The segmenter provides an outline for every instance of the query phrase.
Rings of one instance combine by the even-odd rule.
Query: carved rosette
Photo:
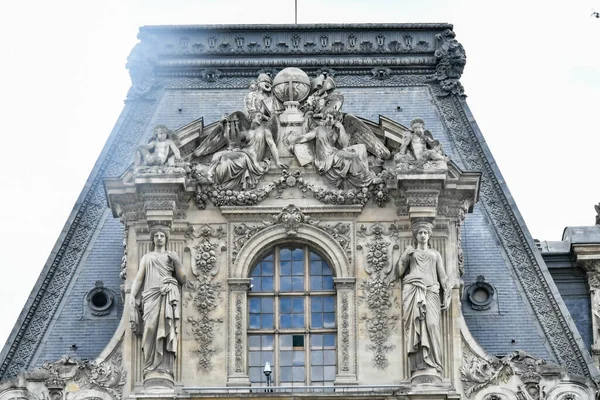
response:
[[[194,281],[188,281],[187,285],[191,290],[191,301],[198,315],[188,317],[188,321],[191,325],[194,338],[200,346],[193,352],[199,355],[197,365],[200,370],[208,374],[212,369],[212,357],[221,350],[212,346],[216,335],[223,322],[223,318],[216,318],[212,316],[222,302],[221,296],[223,288],[221,283],[213,281],[219,270],[218,255],[224,248],[217,243],[211,242],[211,238],[220,239],[225,236],[223,228],[219,226],[215,228],[205,225],[198,228],[191,225],[186,235],[190,238],[199,239],[194,246],[195,258],[193,273],[198,278]]]
[[[394,304],[398,303],[393,297],[392,288],[393,284],[386,281],[386,277],[389,273],[392,267],[390,256],[390,242],[384,239],[385,236],[397,236],[398,232],[396,227],[392,225],[386,230],[380,225],[375,225],[368,229],[363,225],[358,236],[371,239],[366,243],[367,250],[365,270],[370,278],[362,281],[360,287],[363,293],[359,298],[361,302],[367,305],[369,312],[361,316],[360,320],[365,323],[370,343],[366,348],[373,352],[373,367],[380,369],[386,369],[389,364],[387,354],[396,347],[389,342],[391,334],[396,328],[397,323],[400,319],[400,315],[394,312]]]

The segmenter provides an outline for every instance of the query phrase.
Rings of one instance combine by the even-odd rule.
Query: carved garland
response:
[[[389,193],[385,184],[379,179],[367,187],[359,189],[337,190],[306,183],[300,171],[289,172],[284,170],[281,177],[259,188],[244,191],[238,190],[224,190],[215,185],[199,185],[195,197],[195,203],[199,210],[205,209],[209,200],[215,207],[228,206],[249,206],[258,204],[270,196],[273,191],[277,189],[277,198],[281,198],[283,191],[287,188],[297,186],[304,193],[309,193],[316,199],[325,204],[342,205],[365,205],[370,199],[380,207],[384,207],[389,200]]]
[[[363,237],[371,236],[371,240],[366,244],[367,250],[365,270],[370,278],[361,282],[362,293],[360,300],[367,305],[369,312],[361,316],[360,320],[365,321],[370,342],[367,349],[373,352],[373,364],[376,369],[386,369],[389,364],[387,354],[396,346],[388,342],[392,332],[394,332],[400,316],[393,313],[393,305],[398,303],[392,297],[392,284],[385,281],[385,277],[389,274],[391,267],[391,261],[389,257],[389,242],[384,240],[383,236],[397,236],[397,230],[393,224],[387,233],[381,225],[373,225],[369,231],[363,224],[359,235]]]
[[[192,352],[199,354],[197,365],[199,369],[206,373],[212,371],[212,357],[221,350],[212,347],[218,328],[223,322],[223,318],[212,318],[212,314],[218,307],[221,302],[221,294],[223,290],[221,283],[212,281],[220,269],[217,263],[217,253],[218,245],[210,241],[210,237],[221,238],[224,234],[222,228],[213,229],[209,226],[204,226],[197,230],[191,225],[186,236],[201,239],[194,247],[195,253],[195,267],[193,271],[198,280],[187,282],[187,286],[191,289],[191,301],[199,316],[187,317],[191,325],[194,338],[200,346]]]

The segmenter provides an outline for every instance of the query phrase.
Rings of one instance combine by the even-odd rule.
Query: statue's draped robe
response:
[[[374,175],[369,169],[368,165],[366,145],[362,144],[358,144],[338,149],[335,145],[339,135],[332,129],[324,127],[319,127],[316,132],[316,141],[315,146],[316,152],[314,162],[318,172],[325,175],[325,177],[339,188],[346,189],[368,186],[372,182]]]
[[[144,372],[159,370],[172,373],[173,369],[173,361],[176,355],[177,347],[177,327],[180,317],[180,293],[178,281],[174,277],[174,267],[168,253],[150,252],[143,256],[140,264],[145,266],[144,292],[142,292],[143,318],[144,325],[142,343],[144,362]]]
[[[227,190],[242,189],[249,189],[256,186],[260,177],[268,171],[268,164],[261,162],[265,156],[267,143],[264,129],[256,129],[252,134],[246,147],[242,149],[226,150],[215,154],[212,162],[214,166],[213,173],[213,181],[223,189]]]
[[[403,301],[404,325],[407,344],[407,353],[415,355],[417,364],[423,363],[430,367],[442,371],[442,357],[440,323],[441,310],[440,291],[440,282],[443,286],[447,279],[440,253],[432,249],[423,250],[415,249],[407,258],[400,261],[408,264],[408,271],[403,280],[403,288],[402,297]],[[420,366],[415,364],[412,368],[417,368]]]

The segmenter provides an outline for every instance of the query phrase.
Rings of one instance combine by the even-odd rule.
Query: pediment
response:
[[[390,190],[401,189],[399,182],[416,180],[439,181],[459,190],[462,184],[470,194],[473,185],[478,186],[478,175],[466,175],[446,155],[441,144],[425,126],[424,121],[416,115],[409,128],[381,114],[378,121],[370,121],[343,111],[344,95],[339,91],[333,78],[325,73],[312,78],[299,68],[285,68],[273,78],[263,73],[253,80],[246,95],[240,102],[244,104],[243,111],[232,111],[221,119],[205,126],[203,116],[173,131],[162,125],[156,125],[149,143],[138,147],[135,164],[119,178],[105,180],[105,187],[110,186],[112,195],[119,194],[119,204],[126,198],[128,205],[142,200],[135,187],[158,182],[187,193],[187,198],[193,198],[198,209],[214,206],[219,208],[252,206],[262,203],[266,207],[278,207],[287,204],[287,199],[300,198],[303,204],[317,208],[324,205],[362,207],[370,202],[382,208],[390,201]],[[114,216],[121,212],[113,207]],[[474,205],[478,195],[469,202]]]

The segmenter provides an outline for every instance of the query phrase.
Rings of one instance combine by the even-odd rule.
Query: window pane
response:
[[[318,312],[322,311],[322,306],[323,298],[321,297],[311,297],[310,301],[311,303],[311,311],[314,312]]]
[[[292,335],[292,343],[294,348],[303,348],[304,346],[304,335]]]
[[[324,316],[323,326],[326,328],[335,328],[335,314],[333,313],[325,313]]]
[[[323,351],[320,351],[314,350],[312,351],[311,352],[311,364],[314,365],[323,365]]]
[[[284,261],[285,260],[290,260],[292,259],[291,252],[292,254],[291,249],[287,248],[281,248],[280,251],[280,260]]]
[[[304,366],[305,363],[304,358],[304,352],[302,351],[294,351],[293,354],[293,366]]]
[[[254,351],[250,351],[249,354],[249,365],[252,366],[260,366],[261,364],[261,356],[260,352]]]
[[[316,253],[311,251],[310,254],[310,260],[321,260],[321,257]]]
[[[292,311],[292,305],[293,299],[289,297],[282,297],[284,298],[280,298],[280,312],[283,313],[291,313]]]
[[[304,275],[304,262],[302,261],[293,261],[292,264],[292,273],[293,275],[302,276]]]
[[[322,277],[320,276],[311,276],[310,281],[310,289],[313,290],[323,290]]]
[[[282,381],[291,381],[292,379],[292,367],[282,367],[280,368],[281,374],[280,378],[281,380]]]
[[[314,328],[323,328],[323,315],[320,313],[311,313],[311,327]]]
[[[323,311],[328,312],[334,312],[335,310],[335,297],[333,296],[325,296],[327,297],[323,297]]]
[[[292,315],[288,314],[282,314],[280,317],[280,329],[288,329],[292,328]]]
[[[260,336],[259,336],[251,335],[253,336],[249,336],[248,341],[249,348],[256,348],[260,347]]]
[[[304,326],[304,316],[303,314],[299,315],[295,314],[293,316],[293,328],[303,328]]]
[[[292,279],[292,291],[304,291],[304,278],[301,276],[294,276]]]
[[[324,380],[327,381],[334,381],[335,379],[336,371],[336,367],[334,366],[325,366],[324,369]]]
[[[256,276],[260,276],[261,274],[261,265],[259,262],[259,264],[255,266],[252,270],[251,275],[252,277]]]
[[[273,318],[273,314],[262,314],[261,323],[262,324],[261,328],[266,329],[273,329],[274,327]]]
[[[259,313],[261,310],[261,299],[256,297],[253,297],[249,299],[249,307],[250,313]]]
[[[261,275],[264,276],[272,276],[273,274],[273,263],[271,262],[264,262],[264,261],[260,264],[262,264],[262,271]]]
[[[335,365],[335,350],[327,350],[325,351],[324,352],[324,360],[323,364],[326,365]]]
[[[292,364],[292,351],[281,351],[280,354],[280,365],[283,366],[291,366]]]
[[[280,347],[283,349],[291,349],[292,347],[292,335],[281,335],[280,338]]]
[[[272,313],[273,311],[273,298],[271,297],[261,297],[261,303],[262,311],[265,312]]]
[[[335,348],[335,336],[331,334],[326,334],[328,335],[323,335],[323,344],[325,348],[330,347]]]
[[[273,336],[271,335],[263,335],[262,337],[261,335],[262,344],[262,348],[272,350],[273,348]]]
[[[274,290],[273,282],[273,278],[271,277],[262,277],[260,280],[260,288],[255,291],[270,292]]]
[[[323,342],[323,335],[312,335],[311,338],[311,348],[322,348]]]
[[[261,382],[261,375],[265,376],[262,373],[262,367],[256,367],[250,367],[249,370],[249,377],[251,382]]]
[[[296,313],[303,313],[304,311],[304,298],[297,298],[297,297],[293,299],[293,312]]]
[[[280,263],[280,274],[283,276],[288,276],[292,274],[291,263],[290,261],[283,261],[283,259]]]
[[[323,367],[321,366],[314,366],[314,364],[311,368],[311,380],[314,381],[323,381]]]
[[[285,277],[283,275],[280,279],[280,291],[283,292],[288,292],[292,290],[292,278],[289,276]]]
[[[311,266],[310,271],[311,271],[311,275],[322,275],[322,262],[320,261],[311,261],[310,266]]]
[[[293,250],[292,255],[292,259],[295,260],[303,260],[304,258],[304,249],[302,248],[297,248]]]
[[[296,382],[303,382],[305,378],[304,379],[305,372],[305,368],[303,367],[298,367],[293,369],[293,381]]]
[[[260,314],[250,314],[249,327],[249,329],[260,329],[261,325],[260,320]]]
[[[323,275],[331,276],[333,275],[332,270],[329,265],[325,262],[323,262]]]
[[[323,279],[323,285],[322,289],[325,290],[333,290],[334,288],[333,276],[324,276]]]

